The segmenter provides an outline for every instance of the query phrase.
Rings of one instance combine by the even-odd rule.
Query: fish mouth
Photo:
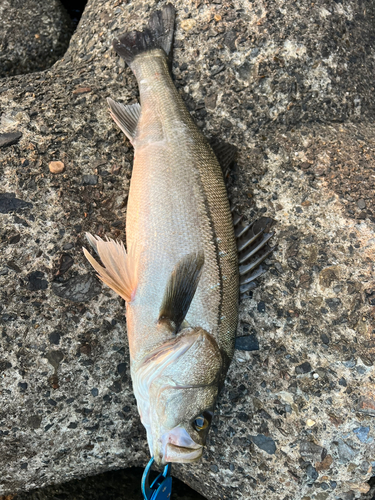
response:
[[[189,463],[197,461],[201,457],[203,450],[203,445],[195,442],[184,427],[178,426],[168,431],[163,435],[160,443],[159,456],[163,464],[172,462],[179,463]]]
[[[162,460],[164,464],[173,462],[178,463],[191,463],[199,460],[202,455],[203,450],[203,446],[197,444],[193,447],[188,447],[190,448],[175,445],[171,443],[168,443],[164,454]]]

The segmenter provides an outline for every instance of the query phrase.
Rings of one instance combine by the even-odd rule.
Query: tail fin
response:
[[[167,56],[171,56],[171,51],[173,39],[175,15],[175,10],[173,5],[169,3],[161,10],[153,12],[149,20],[148,27],[141,32],[135,31],[126,33],[118,39],[113,40],[113,46],[118,55],[124,59],[129,66],[138,54],[157,48],[163,49]]]

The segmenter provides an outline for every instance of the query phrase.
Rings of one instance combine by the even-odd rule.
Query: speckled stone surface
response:
[[[375,236],[374,189],[374,7],[371,1],[324,2],[282,1],[183,2],[175,1],[178,14],[173,70],[174,79],[194,118],[207,136],[219,136],[239,147],[238,161],[229,178],[229,196],[248,220],[264,215],[274,217],[278,246],[256,290],[241,302],[238,336],[249,335],[258,351],[236,351],[217,409],[203,461],[195,466],[176,466],[173,473],[209,499],[273,498],[277,500],[369,500],[370,480],[375,462],[375,293],[374,272]],[[0,495],[129,466],[143,466],[149,461],[144,429],[140,424],[130,382],[123,301],[97,283],[81,253],[85,231],[124,239],[124,224],[133,150],[109,118],[105,97],[131,103],[138,99],[135,78],[111,50],[111,39],[130,27],[139,27],[157,3],[92,0],[87,6],[66,56],[50,71],[0,80],[1,133],[22,133],[17,143],[0,148],[1,193],[0,198],[0,377]],[[50,161],[62,161],[66,167],[62,174],[49,173]]]
[[[70,18],[59,0],[40,1],[36,0],[0,0],[0,77],[32,72],[46,69],[63,56],[67,48],[73,31],[73,27]]]

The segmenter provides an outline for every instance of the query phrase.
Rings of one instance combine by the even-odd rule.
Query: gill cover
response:
[[[212,415],[218,392],[218,382],[223,365],[221,354],[214,338],[203,329],[185,328],[176,338],[165,343],[146,357],[136,370],[132,371],[133,386],[142,422],[146,429],[150,452],[157,463],[178,462],[191,462],[200,458],[209,426],[205,426],[203,432],[195,427],[195,420],[201,415]]]

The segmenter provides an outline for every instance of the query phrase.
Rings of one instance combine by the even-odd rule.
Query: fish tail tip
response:
[[[154,11],[149,18],[148,26],[141,31],[134,31],[128,32],[120,37],[113,40],[113,47],[117,54],[130,66],[137,55],[158,48],[163,50],[168,57],[171,52],[174,32],[175,14],[175,8],[170,2],[160,10]]]

